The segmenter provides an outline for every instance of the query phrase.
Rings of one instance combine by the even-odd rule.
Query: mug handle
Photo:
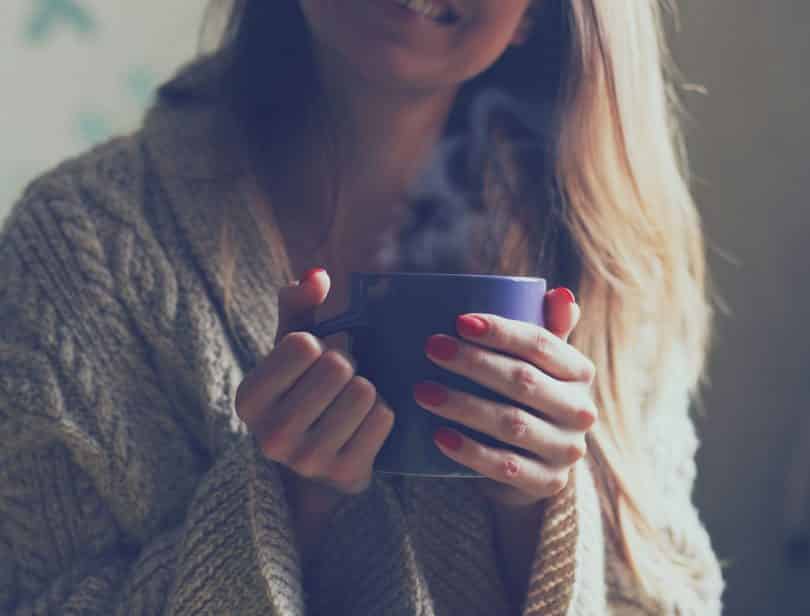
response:
[[[339,315],[305,329],[305,330],[319,338],[324,338],[339,333],[361,327],[366,326],[367,322],[363,313],[351,309]]]

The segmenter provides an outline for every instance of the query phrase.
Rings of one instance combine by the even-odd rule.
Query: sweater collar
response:
[[[211,79],[215,77],[216,65],[209,60],[190,65],[162,89],[157,102],[146,116],[142,132],[147,156],[189,251],[201,271],[218,307],[224,315],[245,371],[250,370],[273,346],[277,324],[277,289],[286,283],[285,253],[272,255],[252,212],[257,204],[251,202],[244,174],[240,170],[238,152],[233,140],[235,125],[204,93]],[[220,257],[222,237],[228,231],[236,262],[231,279]]]

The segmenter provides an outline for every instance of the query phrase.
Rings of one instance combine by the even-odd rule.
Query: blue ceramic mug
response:
[[[491,437],[433,414],[418,405],[413,396],[413,385],[427,379],[495,401],[515,404],[511,400],[468,379],[439,367],[427,358],[424,351],[426,340],[436,333],[458,336],[455,326],[457,316],[467,313],[490,313],[543,326],[543,302],[547,287],[545,279],[539,278],[489,275],[429,273],[354,273],[350,274],[351,292],[348,311],[314,326],[308,330],[319,338],[348,331],[351,353],[357,364],[357,373],[370,380],[396,415],[394,426],[375,461],[374,471],[387,474],[444,477],[481,477],[478,473],[451,460],[436,447],[432,437],[438,427],[449,426],[483,443],[498,447],[518,450]]]

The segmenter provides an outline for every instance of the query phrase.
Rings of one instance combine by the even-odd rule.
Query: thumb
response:
[[[566,342],[579,320],[581,311],[573,293],[565,287],[561,287],[552,290],[546,294],[544,302],[544,313],[546,328]]]
[[[315,323],[315,309],[324,302],[330,290],[330,279],[328,273],[322,268],[307,270],[300,280],[280,289],[278,295],[278,326],[276,336],[276,342],[289,332],[308,328]]]

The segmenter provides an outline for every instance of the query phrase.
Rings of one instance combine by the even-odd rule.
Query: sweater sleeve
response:
[[[130,614],[179,616],[192,614],[293,615],[305,613],[298,558],[277,468],[264,460],[245,434],[236,429],[220,455],[211,456],[193,436],[200,413],[191,402],[181,409],[182,394],[167,392],[143,340],[133,334],[115,291],[115,281],[98,256],[98,247],[82,227],[84,218],[65,215],[57,226],[41,218],[59,208],[66,213],[72,206],[51,203],[47,209],[34,205],[16,208],[0,235],[0,537],[0,614]],[[81,262],[81,285],[69,263]]]
[[[615,546],[608,542],[607,570],[608,597],[612,615],[621,616],[633,616],[651,614],[669,614],[711,616],[721,614],[724,584],[720,564],[711,544],[711,540],[694,503],[692,494],[697,473],[696,454],[699,445],[694,422],[690,416],[691,400],[686,355],[675,346],[671,351],[666,371],[667,377],[655,391],[645,391],[644,405],[646,428],[644,447],[659,490],[663,531],[686,570],[688,583],[677,586],[668,598],[645,598],[634,586],[629,573],[615,554]]]

